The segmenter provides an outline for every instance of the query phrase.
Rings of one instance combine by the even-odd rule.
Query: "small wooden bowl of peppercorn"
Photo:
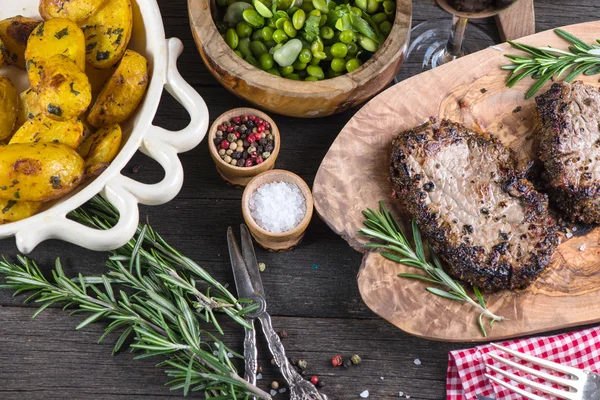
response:
[[[279,252],[291,250],[297,246],[301,241],[312,217],[314,202],[310,188],[304,180],[297,175],[289,171],[276,169],[262,173],[251,180],[244,190],[242,198],[242,211],[243,217],[253,237],[260,246],[270,251]]]
[[[280,133],[274,121],[266,114],[258,110],[250,108],[237,108],[228,111],[219,116],[213,123],[209,131],[209,145],[210,154],[215,163],[217,171],[222,178],[233,186],[243,188],[257,175],[273,168],[280,149]]]
[[[295,80],[279,77],[250,64],[233,51],[221,35],[216,24],[222,24],[224,12],[218,5],[219,0],[188,0],[188,10],[191,28],[197,47],[205,65],[215,78],[230,92],[267,111],[294,117],[311,118],[327,116],[338,113],[365,102],[387,86],[398,73],[407,52],[412,13],[412,0],[394,0],[395,6],[394,18],[387,38],[368,60],[356,69],[334,78],[315,81]],[[385,3],[378,0],[376,4]],[[300,38],[299,34],[292,38]]]

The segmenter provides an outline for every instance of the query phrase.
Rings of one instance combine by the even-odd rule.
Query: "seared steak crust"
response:
[[[447,262],[450,274],[486,291],[523,288],[533,281],[547,266],[558,242],[556,225],[548,213],[546,196],[536,191],[528,180],[517,169],[514,155],[495,138],[476,133],[459,124],[444,119],[439,125],[434,120],[401,134],[393,141],[391,156],[391,179],[394,190],[438,255]]]
[[[550,198],[568,219],[588,223],[600,223],[600,92],[594,87],[578,82],[571,84],[562,82],[553,84],[550,90],[536,98],[536,108],[540,129],[537,139],[538,143],[538,154],[545,167],[543,177],[547,183]]]

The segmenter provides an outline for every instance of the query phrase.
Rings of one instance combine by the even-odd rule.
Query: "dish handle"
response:
[[[23,253],[29,253],[41,242],[50,239],[62,240],[97,251],[105,251],[117,248],[127,243],[135,234],[139,220],[138,203],[149,205],[163,204],[173,199],[179,192],[183,183],[183,168],[177,154],[193,149],[201,142],[207,132],[209,119],[207,106],[202,98],[183,78],[177,69],[177,60],[183,50],[183,43],[177,38],[167,39],[168,59],[165,88],[188,112],[191,120],[187,127],[176,132],[152,125],[141,141],[140,151],[157,161],[165,171],[164,179],[156,184],[145,184],[119,174],[109,180],[100,194],[117,208],[120,218],[115,226],[107,230],[97,230],[68,219],[66,215],[49,216],[39,227],[18,231],[15,236],[18,249]]]

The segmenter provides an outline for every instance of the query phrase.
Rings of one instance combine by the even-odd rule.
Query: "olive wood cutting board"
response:
[[[382,199],[408,232],[409,217],[402,214],[398,201],[391,198],[392,190],[388,179],[391,142],[399,133],[422,123],[431,116],[456,120],[475,130],[492,133],[517,152],[520,159],[534,160],[531,137],[534,132],[533,99],[525,100],[524,94],[533,81],[527,80],[510,89],[504,85],[508,73],[499,67],[508,63],[503,54],[518,52],[505,43],[462,58],[399,83],[379,95],[358,111],[343,129],[327,153],[318,171],[313,188],[316,210],[325,222],[355,249],[365,254],[358,277],[358,286],[364,302],[376,313],[404,331],[427,339],[449,341],[472,341],[495,340],[575,326],[600,321],[600,229],[579,229],[570,240],[561,233],[561,243],[545,273],[527,289],[513,292],[509,291],[486,295],[490,310],[509,319],[488,330],[488,339],[483,337],[476,322],[477,314],[471,306],[440,298],[425,291],[426,283],[395,276],[401,272],[415,272],[415,269],[389,261],[376,252],[368,252],[364,244],[366,239],[356,234],[364,220],[361,211],[368,207],[375,208]],[[591,44],[600,36],[600,21],[569,26],[562,28]],[[566,49],[568,44],[550,30],[518,40],[536,46],[551,46]],[[582,77],[583,81],[598,86],[598,76]],[[549,82],[538,94],[549,88]]]

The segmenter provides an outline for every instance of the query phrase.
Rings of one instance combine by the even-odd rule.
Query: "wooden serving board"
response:
[[[362,210],[368,207],[376,208],[380,200],[384,199],[388,207],[407,227],[408,217],[401,214],[398,202],[392,199],[388,176],[391,141],[400,132],[420,124],[431,116],[453,119],[473,129],[493,133],[525,159],[534,159],[532,144],[534,99],[525,100],[524,94],[533,81],[528,80],[511,89],[504,86],[508,73],[499,68],[508,61],[503,55],[508,52],[516,53],[507,43],[465,57],[397,84],[373,99],[352,118],[334,142],[320,166],[313,188],[316,210],[327,224],[357,250],[365,253],[358,277],[359,290],[365,303],[376,313],[406,332],[428,339],[448,341],[473,341],[494,340],[541,332],[600,321],[600,242],[600,229],[588,229],[586,234],[563,240],[545,273],[526,290],[515,292],[508,291],[486,296],[490,310],[510,320],[495,324],[487,339],[482,336],[476,322],[477,315],[470,305],[450,301],[427,293],[423,282],[396,277],[399,272],[409,272],[415,269],[386,260],[376,252],[370,252],[363,246],[365,239],[356,234],[363,224]],[[550,30],[518,40],[536,46],[550,45],[566,50],[567,44]],[[599,37],[600,21],[563,27],[590,44]],[[598,86],[598,76],[582,77],[583,81]]]

